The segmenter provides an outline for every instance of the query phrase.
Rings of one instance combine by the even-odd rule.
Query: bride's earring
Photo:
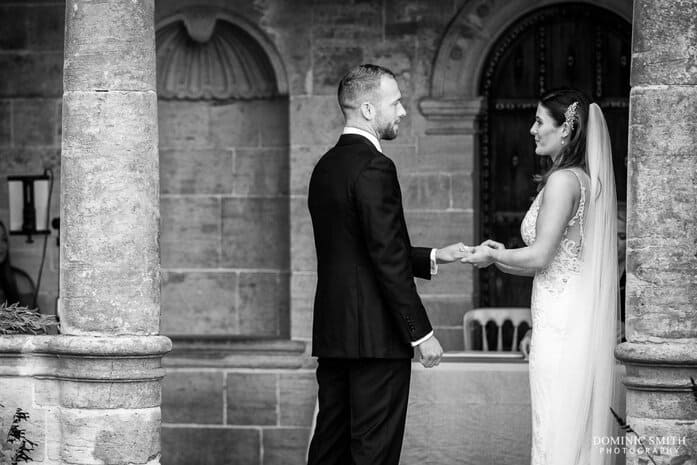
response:
[[[565,143],[565,142],[562,138],[561,145],[564,145]]]

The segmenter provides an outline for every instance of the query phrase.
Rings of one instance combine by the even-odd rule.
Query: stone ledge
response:
[[[12,335],[0,337],[0,355],[7,354],[37,354],[70,355],[78,356],[85,355],[99,357],[122,356],[160,356],[172,350],[172,344],[169,338],[160,335],[146,336],[112,336],[102,337],[59,335]]]
[[[478,133],[478,117],[482,114],[485,104],[482,97],[477,97],[470,99],[447,99],[431,98],[424,98],[419,101],[419,109],[421,113],[428,121],[425,131],[427,135],[453,136],[460,135],[473,135]]]
[[[163,359],[164,368],[185,367],[244,368],[267,369],[282,368],[286,369],[314,367],[315,361],[307,352],[309,345],[304,341],[233,336],[172,335],[173,349],[171,353]]]
[[[159,381],[164,375],[161,360],[163,355],[171,349],[171,341],[163,336],[150,336],[92,337],[57,335],[39,336],[18,335],[0,337],[0,376],[18,376],[40,378],[104,383],[115,382],[144,382]]]

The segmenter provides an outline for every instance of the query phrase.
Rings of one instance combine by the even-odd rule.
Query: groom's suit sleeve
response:
[[[433,330],[417,292],[414,280],[415,271],[430,275],[429,258],[430,249],[419,249],[411,247],[404,221],[401,196],[396,170],[392,161],[383,156],[377,156],[371,160],[358,176],[354,186],[354,193],[359,220],[383,299],[386,306],[397,320],[398,326],[405,342],[411,343],[421,339]]]
[[[414,276],[424,279],[430,280],[433,274],[434,268],[431,262],[431,253],[433,249],[420,247],[411,247],[411,260]]]

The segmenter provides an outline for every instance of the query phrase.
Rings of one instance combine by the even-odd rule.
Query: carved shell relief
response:
[[[255,38],[241,27],[205,10],[199,11],[194,10],[179,16],[158,29],[156,38],[157,48],[157,84],[159,98],[171,99],[214,100],[268,98],[279,94],[276,76],[273,66],[265,51]]]

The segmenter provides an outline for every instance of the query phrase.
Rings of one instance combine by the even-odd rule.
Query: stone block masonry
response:
[[[228,461],[241,465],[304,464],[317,392],[314,368],[304,355],[305,345],[297,342],[278,342],[275,346],[265,342],[232,341],[221,338],[218,342],[193,337],[176,341],[178,349],[164,359],[167,370],[162,392],[162,431],[163,451],[162,464],[173,465],[196,463],[200,465],[213,465]],[[199,358],[205,353],[205,360]]]
[[[288,104],[285,98],[274,99],[238,100],[224,102],[163,100],[159,101],[161,188],[163,291],[163,330],[169,334],[208,334],[288,337],[289,329],[290,282],[289,187]]]

